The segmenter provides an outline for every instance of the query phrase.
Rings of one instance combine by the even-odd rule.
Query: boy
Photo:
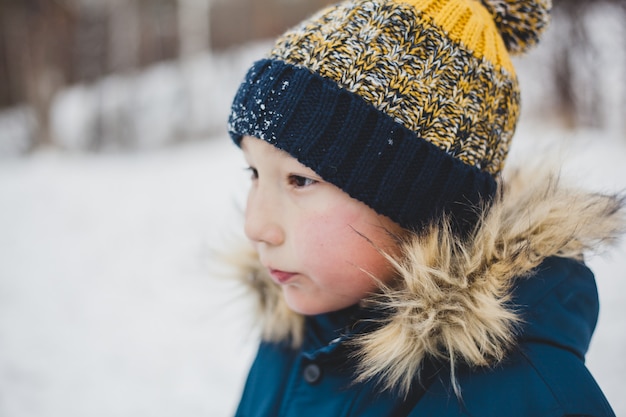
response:
[[[246,209],[245,231],[254,248],[253,262],[248,264],[248,283],[256,290],[264,316],[263,337],[236,416],[613,416],[609,405],[582,361],[597,319],[597,296],[592,273],[581,263],[583,252],[620,234],[622,201],[615,197],[562,188],[555,179],[537,174],[501,179],[501,173],[518,116],[520,92],[508,52],[522,52],[537,40],[548,19],[549,2],[483,0],[348,0],[322,11],[280,37],[268,57],[254,64],[234,99],[229,125],[231,137],[242,149],[250,168],[252,182]]]

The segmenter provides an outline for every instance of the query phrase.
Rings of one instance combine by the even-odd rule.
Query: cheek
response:
[[[374,222],[363,221],[361,211],[342,206],[328,211],[332,215],[313,215],[303,220],[302,227],[303,236],[298,247],[300,258],[304,260],[306,266],[316,271],[318,279],[340,280],[350,285],[371,285],[371,277],[364,270],[385,281],[386,276],[390,275],[390,268],[386,260],[376,248],[388,249],[387,234],[383,227]]]
[[[300,225],[299,232],[296,236],[296,246],[298,250],[299,259],[310,260],[309,264],[315,262],[321,257],[326,256],[327,253],[332,253],[332,249],[337,243],[339,225],[334,218],[322,215],[313,214],[300,219]]]

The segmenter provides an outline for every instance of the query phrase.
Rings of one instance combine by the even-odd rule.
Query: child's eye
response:
[[[250,166],[245,169],[250,173],[250,176],[251,180],[255,180],[258,179],[258,170],[255,168]]]
[[[318,182],[317,181],[313,179],[298,175],[290,175],[289,178],[289,183],[295,187],[300,188],[306,187],[314,184]]]

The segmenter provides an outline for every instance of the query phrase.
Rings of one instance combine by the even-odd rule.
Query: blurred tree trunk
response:
[[[208,51],[210,46],[209,15],[210,0],[177,0],[178,6],[178,32],[180,47],[180,58],[185,59],[199,53]]]
[[[125,73],[125,77],[129,79],[129,87],[123,91],[106,91],[102,88],[98,89],[97,116],[101,128],[98,137],[93,138],[90,148],[94,150],[100,149],[104,146],[105,142],[125,148],[129,148],[133,146],[136,140],[134,130],[134,121],[136,110],[134,93],[133,88],[134,74],[141,65],[140,51],[141,47],[141,21],[142,11],[138,0],[108,0],[106,15],[109,23],[108,42],[109,55],[107,73]],[[114,113],[105,115],[105,103],[108,95],[121,93],[122,97],[109,97],[107,98],[123,104],[116,107]]]
[[[141,11],[138,2],[134,0],[109,0],[107,10],[110,23],[109,40],[109,66],[108,70],[112,72],[126,71],[130,69],[138,68],[140,64],[140,39],[141,35],[140,24],[140,19]]]
[[[31,150],[41,147],[58,145],[52,129],[51,109],[56,93],[62,88],[66,81],[67,66],[70,61],[70,53],[72,16],[70,8],[63,3],[40,0],[28,0],[20,3],[18,7],[12,7],[10,17],[3,17],[2,21],[7,40],[6,47],[8,58],[8,73],[14,82],[20,81],[18,89],[32,110],[34,127],[28,146]]]
[[[554,48],[550,71],[556,90],[556,106],[565,124],[570,127],[584,126],[595,127],[606,127],[611,117],[611,113],[626,113],[626,98],[622,98],[622,104],[611,103],[607,96],[606,75],[614,75],[616,71],[623,73],[622,80],[626,77],[626,65],[625,58],[626,41],[624,29],[626,25],[626,0],[554,0],[553,19],[558,41]],[[617,19],[619,27],[618,33],[613,33],[610,46],[606,40],[600,41],[593,30],[599,26],[596,18],[595,26],[590,26],[593,21],[592,14],[599,11],[604,12],[603,19]],[[609,67],[605,66],[607,54],[617,56],[616,61]],[[624,88],[623,80],[616,88]],[[614,54],[610,52],[612,48],[618,48]],[[605,58],[604,63],[600,62],[601,56]],[[617,105],[618,109],[610,107]]]
[[[106,74],[109,57],[109,49],[106,41],[109,30],[108,20],[102,4],[82,3],[78,8],[78,21],[74,36],[74,45],[76,80],[86,83],[94,83]],[[104,122],[101,116],[101,103],[99,99],[94,103],[85,103],[93,113],[90,119],[90,128],[85,135],[86,146],[90,149],[97,149],[101,147],[104,141]]]
[[[554,4],[553,16],[554,24],[558,26],[559,41],[553,56],[552,73],[557,94],[557,108],[567,126],[573,127],[581,122],[582,104],[580,98],[579,84],[576,79],[576,69],[592,70],[589,65],[581,66],[580,59],[591,52],[589,42],[589,37],[583,21],[585,10],[589,1],[573,0],[562,1],[556,0]],[[592,96],[597,93],[592,85],[588,90],[592,94],[586,98],[591,101],[596,101]],[[597,115],[587,115],[587,120],[595,120]],[[591,76],[588,81],[592,82]]]

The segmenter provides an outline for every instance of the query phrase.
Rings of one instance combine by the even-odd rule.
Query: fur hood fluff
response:
[[[515,329],[519,319],[516,312],[509,304],[512,286],[515,280],[529,278],[536,267],[546,258],[555,256],[582,260],[583,254],[597,250],[606,243],[614,243],[624,229],[623,199],[619,196],[599,194],[563,186],[557,176],[546,173],[523,173],[516,171],[507,176],[497,198],[468,239],[461,241],[446,226],[434,227],[424,234],[402,237],[402,255],[391,260],[399,276],[397,285],[386,287],[366,301],[389,312],[376,330],[351,338],[358,364],[357,380],[378,378],[386,388],[406,393],[426,357],[440,358],[450,362],[453,374],[455,361],[473,366],[489,366],[501,360],[515,343]],[[267,341],[291,341],[296,347],[302,341],[303,317],[291,311],[284,302],[280,288],[268,277],[260,266],[254,253],[251,249],[246,256],[237,255],[238,274],[257,296],[263,337]]]

